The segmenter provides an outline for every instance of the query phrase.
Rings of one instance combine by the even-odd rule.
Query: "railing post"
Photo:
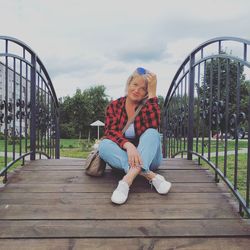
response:
[[[188,142],[187,148],[188,146],[188,152],[187,156],[188,160],[192,160],[192,155],[193,154],[189,153],[193,151],[193,134],[194,116],[194,65],[194,54],[191,54],[190,57],[189,80],[189,99],[188,104],[189,102],[188,113],[188,139],[187,144]]]
[[[55,153],[55,158],[58,159],[60,158],[60,137],[59,122],[59,114],[56,120],[56,138]],[[59,113],[59,110],[56,111]]]
[[[31,64],[32,62],[31,73],[30,94],[30,110],[31,114],[30,123],[30,148],[31,152],[32,152],[30,156],[30,160],[35,160],[36,150],[36,55],[32,53]]]
[[[162,143],[163,145],[162,144],[163,157],[166,158],[166,116],[167,118],[166,114],[166,110],[164,110],[164,114],[162,120],[163,118],[163,139]]]

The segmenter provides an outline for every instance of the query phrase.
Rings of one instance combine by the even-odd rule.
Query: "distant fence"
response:
[[[208,41],[202,44],[188,55],[178,70],[174,77],[165,100],[164,109],[164,117],[163,150],[166,157],[174,157],[187,155],[188,160],[196,157],[200,164],[202,159],[213,168],[215,172],[215,180],[218,182],[220,177],[228,186],[239,201],[239,209],[241,213],[244,210],[250,217],[249,200],[250,178],[249,141],[250,107],[250,41],[232,37],[220,37]],[[245,152],[245,154],[240,154],[240,152]]]
[[[34,160],[37,154],[44,155],[48,158],[59,158],[59,110],[58,103],[55,91],[48,73],[42,62],[32,49],[22,42],[14,38],[2,36],[0,36],[0,117],[1,141],[0,148],[3,168],[0,171],[0,175],[4,177],[4,182],[6,182],[8,169],[16,162],[20,160],[24,161],[25,157],[30,155],[30,159]]]

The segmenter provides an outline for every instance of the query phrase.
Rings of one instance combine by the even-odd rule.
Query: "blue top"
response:
[[[135,132],[134,123],[131,123],[125,132],[125,137],[129,139],[134,139],[136,137]]]

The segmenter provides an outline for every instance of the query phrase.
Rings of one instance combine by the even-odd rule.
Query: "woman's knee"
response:
[[[99,154],[102,159],[102,156],[105,156],[106,153],[110,151],[109,150],[110,147],[114,142],[108,139],[105,139],[101,141],[98,148]]]
[[[146,129],[142,135],[143,137],[147,137],[156,138],[159,140],[160,143],[160,135],[158,131],[156,131],[158,130],[153,128],[149,128],[147,129]]]

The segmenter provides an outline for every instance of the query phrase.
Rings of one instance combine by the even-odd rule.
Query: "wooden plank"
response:
[[[195,237],[191,238],[171,238],[167,239],[157,238],[138,238],[126,239],[122,238],[112,239],[99,239],[101,238],[93,239],[79,239],[75,238],[57,239],[1,239],[0,242],[1,249],[16,250],[50,250],[54,249],[67,250],[72,249],[77,250],[88,249],[123,250],[153,249],[157,250],[170,249],[195,250],[219,250],[223,249],[232,250],[248,250],[250,243],[250,238],[246,237],[239,238],[235,237],[227,238],[228,237],[220,238],[212,238],[200,237],[196,238]]]
[[[25,165],[22,169],[22,171],[39,171],[58,170],[84,170],[85,168],[84,164],[78,164],[80,165],[73,164],[69,164],[67,165],[34,165],[36,166],[30,165]],[[200,166],[192,164],[176,164],[174,165],[163,165],[159,166],[158,170],[175,170],[179,169],[182,170],[200,170],[201,168]],[[107,165],[106,168],[107,169],[111,169],[111,167]],[[206,168],[202,168],[203,170]]]
[[[24,166],[23,170],[58,170],[56,169],[65,170],[80,169],[84,169],[84,164],[85,160],[81,159],[77,159],[79,160],[37,160],[33,162],[30,162]],[[164,160],[163,160],[159,169],[188,169],[199,170],[201,167],[199,165],[192,161],[186,160],[183,159],[182,161],[175,159],[174,161]],[[107,168],[111,168],[108,166],[107,164]]]
[[[117,182],[109,183],[103,183],[100,179],[99,183],[94,184],[90,183],[87,184],[83,183],[77,184],[73,183],[69,183],[63,184],[62,183],[56,184],[50,183],[46,183],[46,185],[39,183],[29,184],[31,183],[8,183],[5,188],[0,188],[0,192],[11,193],[15,192],[18,193],[23,193],[30,192],[35,193],[46,192],[51,193],[49,192],[54,192],[73,193],[71,192],[90,193],[97,192],[104,193],[106,192],[111,193],[117,185]],[[188,193],[192,192],[197,193],[201,192],[202,193],[213,193],[228,192],[228,189],[223,185],[211,182],[212,183],[173,183],[170,192],[175,193]],[[131,188],[131,193],[135,192],[142,193],[155,193],[155,190],[151,189],[149,184],[145,181],[139,184],[136,179]]]
[[[195,237],[206,237],[239,236],[250,236],[250,228],[246,223],[240,222],[237,220],[190,220],[186,221],[182,220],[106,220],[42,220],[23,221],[15,220],[8,221],[0,221],[0,238],[64,238],[71,237],[88,238],[92,237],[99,238],[110,237],[114,238],[129,237]]]
[[[182,204],[181,206],[178,204],[148,204],[147,206],[130,204],[130,199],[133,197],[129,197],[127,202],[121,206],[118,206],[109,202],[109,204],[83,205],[76,206],[66,205],[55,205],[51,206],[45,205],[0,205],[0,209],[1,219],[106,219],[149,219],[195,219],[218,218],[239,218],[239,216],[229,205],[224,207],[219,204]]]
[[[28,163],[34,165],[58,165],[56,164],[63,165],[68,164],[71,162],[80,164],[86,160],[82,158],[70,158],[68,159],[40,159],[32,161],[25,161]],[[167,163],[176,164],[174,163],[182,164],[180,163],[189,164],[193,164],[196,162],[185,159],[175,158],[163,158],[162,162]]]
[[[85,160],[86,159],[80,159],[74,158],[76,159],[45,159],[30,161],[26,161],[26,166],[58,166],[56,165],[62,166],[67,165],[65,166],[73,165],[80,166],[84,164]]]
[[[65,204],[74,206],[90,204],[105,204],[110,203],[111,192],[109,193],[74,193],[70,194],[66,193],[27,193],[23,194],[17,193],[0,193],[0,204],[2,205],[6,204],[11,205],[19,204],[28,205],[65,205]],[[160,203],[173,204],[215,204],[228,205],[227,202],[233,197],[227,193],[171,193],[166,196],[155,193],[130,193],[130,204],[143,204],[143,205]]]
[[[31,171],[20,171],[11,177],[11,182],[14,183],[100,183],[100,182],[104,183],[108,183],[118,181],[123,175],[114,174],[112,171],[107,170],[104,177],[100,178],[93,178],[85,175],[84,171],[76,171],[78,170],[72,171],[40,171],[39,174],[35,174]],[[208,178],[208,173],[202,169],[198,171],[194,170],[162,170],[156,171],[164,176],[171,182],[214,182],[213,178]],[[145,179],[139,176],[136,180],[143,180]]]

